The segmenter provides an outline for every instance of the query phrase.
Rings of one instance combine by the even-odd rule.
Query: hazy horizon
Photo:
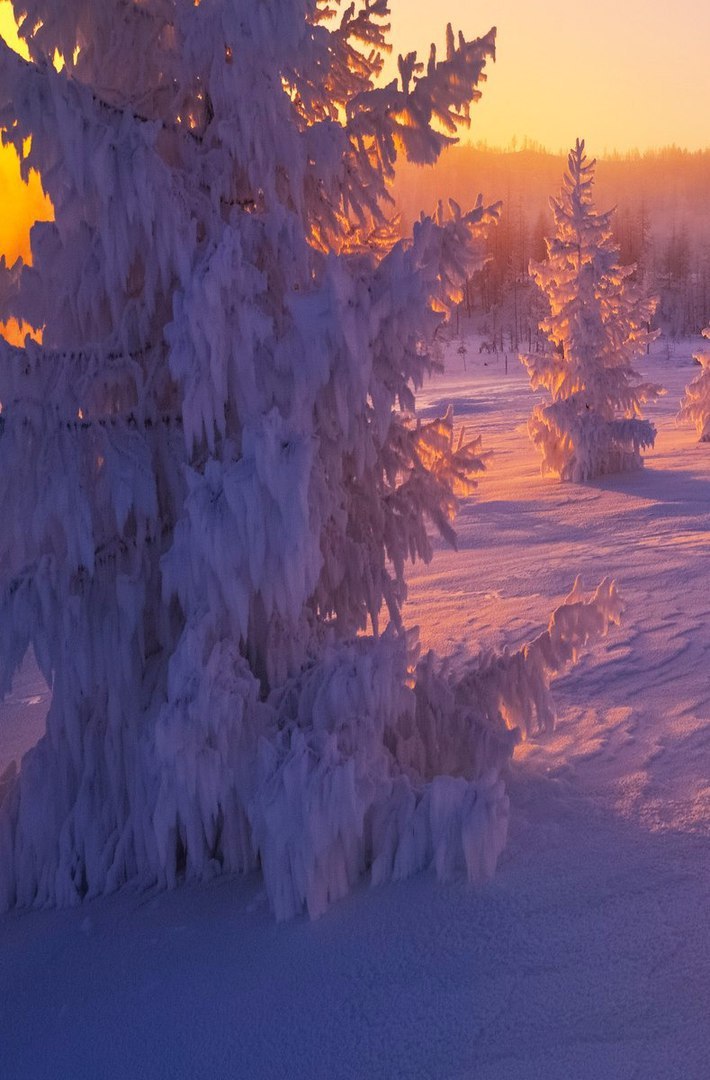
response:
[[[499,147],[470,143],[451,146],[434,167],[424,168],[404,162],[398,169],[394,192],[398,209],[409,224],[423,211],[427,213],[442,199],[453,198],[463,206],[470,206],[481,191],[486,202],[501,200],[506,204],[513,202],[525,208],[527,216],[532,220],[548,205],[549,197],[559,192],[566,167],[568,148],[563,151],[550,151],[537,145]],[[710,149],[693,151],[675,146],[639,152],[632,151],[603,155],[587,142],[586,147],[589,158],[598,162],[595,180],[596,198],[601,209],[616,207],[623,211],[644,205],[658,235],[663,235],[684,224],[692,230],[697,242],[710,236]]]
[[[710,154],[710,143],[706,146],[694,148],[673,143],[645,147],[631,146],[619,149],[614,146],[598,152],[581,131],[573,136],[568,145],[557,147],[547,146],[527,136],[520,138],[515,137],[506,144],[483,139],[462,138],[451,149],[460,148],[499,154],[535,153],[557,158],[562,157],[566,159],[577,138],[583,139],[589,155],[598,160],[625,160],[655,159],[673,154],[697,158]]]

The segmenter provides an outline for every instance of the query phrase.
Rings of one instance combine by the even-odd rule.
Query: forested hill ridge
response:
[[[616,207],[613,224],[622,264],[636,263],[648,289],[661,297],[656,322],[673,337],[700,332],[710,321],[710,150],[693,152],[673,147],[648,152],[598,156],[593,146],[586,147],[591,158],[597,156],[595,200],[600,210]],[[433,169],[425,170],[409,164],[398,172],[394,196],[406,230],[423,209],[427,211],[441,199],[453,198],[464,208],[472,205],[480,191],[486,203],[499,198],[503,204],[500,221],[489,240],[490,263],[477,294],[485,311],[504,305],[513,284],[526,284],[529,260],[545,258],[544,236],[549,234],[552,222],[548,198],[559,193],[566,164],[566,154],[549,153],[536,145],[523,144],[522,148],[494,149],[486,146],[458,145],[448,150]]]
[[[446,152],[432,170],[408,164],[398,171],[395,195],[405,220],[411,221],[440,198],[453,198],[465,207],[481,191],[487,201],[498,198],[511,202],[523,202],[532,218],[547,208],[549,195],[558,191],[568,152],[552,153],[537,146],[524,144],[520,149],[501,149],[472,145],[456,145]],[[589,155],[597,159],[596,195],[599,205],[617,205],[621,216],[629,208],[644,205],[660,235],[668,235],[674,228],[702,226],[710,232],[710,150],[692,151],[671,147],[640,153],[603,155],[588,144]]]

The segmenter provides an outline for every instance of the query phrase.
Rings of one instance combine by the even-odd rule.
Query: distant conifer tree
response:
[[[530,265],[530,273],[546,300],[549,311],[540,324],[552,348],[547,352],[521,355],[534,389],[547,389],[552,400],[535,408],[529,423],[530,438],[542,456],[542,470],[576,481],[641,466],[641,449],[654,445],[655,427],[641,416],[641,405],[662,393],[660,387],[641,382],[633,365],[658,334],[649,328],[657,302],[645,296],[631,278],[636,267],[620,265],[611,225],[613,211],[600,212],[594,207],[592,191],[595,162],[586,159],[583,141],[578,140],[568,159],[568,169],[559,197],[550,199],[554,223],[553,235],[546,240],[547,259]]]

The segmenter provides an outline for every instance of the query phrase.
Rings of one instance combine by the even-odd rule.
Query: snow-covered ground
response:
[[[694,431],[673,424],[683,388],[698,370],[690,361],[693,342],[669,350],[661,340],[643,367],[670,392],[646,413],[658,424],[659,437],[643,471],[580,486],[542,478],[524,427],[534,399],[518,361],[480,354],[473,338],[464,355],[449,347],[446,372],[428,386],[420,401],[431,414],[453,400],[458,416],[495,451],[476,497],[461,509],[458,554],[441,549],[430,567],[413,569],[406,618],[420,625],[423,643],[444,652],[518,644],[538,631],[579,573],[590,588],[608,573],[617,579],[627,607],[623,625],[555,686],[559,722],[554,736],[521,747],[510,780],[512,810],[509,841],[493,881],[482,888],[438,884],[428,876],[374,890],[363,887],[316,922],[273,923],[258,878],[222,880],[157,896],[128,892],[72,910],[13,913],[0,920],[0,1076],[3,1080],[237,1078],[245,1080],[587,1080],[707,1080],[710,1067],[710,445],[697,445]],[[36,736],[47,694],[28,664],[0,715],[0,771]]]

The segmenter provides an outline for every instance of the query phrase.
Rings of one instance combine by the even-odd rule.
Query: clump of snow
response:
[[[586,599],[579,583],[552,616],[548,629],[518,651],[470,659],[456,670],[430,652],[412,668],[405,638],[388,630],[379,640],[365,639],[335,649],[278,694],[278,735],[274,743],[260,740],[256,788],[249,813],[270,901],[278,918],[290,917],[305,907],[313,917],[347,893],[367,869],[374,884],[400,879],[432,866],[443,881],[458,873],[479,882],[492,876],[507,834],[509,804],[503,776],[521,736],[551,729],[555,720],[548,685],[587,647],[620,621],[621,605],[615,586],[607,579]]]
[[[551,618],[548,629],[519,650],[470,659],[456,670],[430,652],[415,664],[416,636],[388,629],[383,635],[328,647],[320,659],[261,701],[257,679],[226,643],[209,646],[204,625],[186,638],[170,664],[171,704],[162,708],[155,729],[125,728],[103,740],[94,723],[85,723],[82,738],[91,741],[90,764],[79,774],[79,792],[72,806],[71,767],[63,740],[52,739],[52,707],[48,721],[49,733],[26,755],[20,774],[6,773],[0,817],[0,886],[4,904],[71,903],[84,896],[113,890],[124,881],[172,886],[180,877],[200,881],[222,871],[241,871],[261,865],[270,904],[279,919],[305,911],[316,917],[367,873],[374,884],[401,879],[428,867],[445,880],[460,872],[476,882],[491,877],[506,839],[509,807],[503,774],[522,735],[551,730],[554,720],[548,684],[619,619],[621,605],[614,585],[607,580],[586,600],[579,582]],[[131,771],[126,790],[115,784],[116,764]],[[55,821],[63,819],[61,843],[55,844]],[[71,775],[61,785],[62,762]]]

